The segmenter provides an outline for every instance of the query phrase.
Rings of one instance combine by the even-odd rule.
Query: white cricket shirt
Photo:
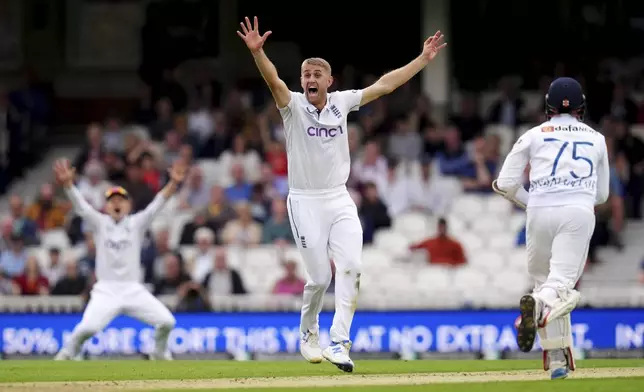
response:
[[[526,165],[530,163],[528,206],[555,206],[575,204],[593,207],[606,201],[609,194],[609,164],[606,143],[603,135],[569,114],[554,116],[551,120],[531,129],[519,138],[508,155],[498,176],[497,185],[502,189],[509,189],[515,184],[519,184]]]
[[[121,221],[115,222],[109,215],[101,213],[93,208],[83,197],[76,187],[65,188],[65,192],[72,202],[75,212],[89,225],[94,237],[96,249],[96,281],[138,282],[142,282],[141,263],[140,259],[142,246],[146,231],[150,225],[155,215],[165,204],[166,199],[160,194],[141,212],[124,217]]]
[[[286,107],[279,109],[283,119],[288,163],[288,180],[290,189],[311,191],[331,189],[346,185],[349,175],[351,166],[348,140],[347,117],[350,112],[359,110],[363,90],[348,90],[328,93],[326,106],[320,111],[313,105],[309,103],[304,94],[296,92],[290,92],[290,101]]]

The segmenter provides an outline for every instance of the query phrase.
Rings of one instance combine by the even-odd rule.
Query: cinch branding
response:
[[[109,240],[105,241],[106,248],[117,250],[115,251],[120,251],[130,247],[131,246],[131,242],[127,240],[120,240],[118,241]]]
[[[329,128],[319,127],[321,128],[314,127],[310,127],[307,129],[307,133],[309,136],[316,137],[335,137],[339,132],[339,134],[343,134],[343,130],[341,125],[337,128]]]

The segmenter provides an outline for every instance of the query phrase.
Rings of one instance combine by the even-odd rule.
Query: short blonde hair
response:
[[[331,66],[329,62],[321,58],[315,57],[311,58],[308,58],[303,61],[302,66],[303,68],[305,64],[307,64],[321,67],[325,70],[330,74],[331,74]]]

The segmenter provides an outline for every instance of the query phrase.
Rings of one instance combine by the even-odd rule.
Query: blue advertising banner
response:
[[[513,311],[412,311],[408,312],[360,312],[356,314],[352,330],[353,352],[397,352],[410,350],[417,352],[472,352],[490,349],[517,351],[514,324],[517,313]],[[174,354],[229,352],[245,351],[268,354],[275,353],[297,353],[299,340],[299,313],[201,313],[197,314],[177,314],[177,325],[169,337],[169,346]],[[644,348],[644,309],[578,310],[573,313],[573,336],[576,347],[587,349],[625,349]],[[81,314],[0,314],[1,348],[6,355],[55,354],[81,317]],[[114,354],[121,355],[148,353],[152,350],[154,330],[150,327],[127,317],[120,317],[86,343],[85,348],[90,355]],[[326,313],[321,315],[321,345],[329,344],[328,330],[333,315]]]

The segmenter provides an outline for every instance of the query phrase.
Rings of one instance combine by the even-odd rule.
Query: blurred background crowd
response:
[[[624,250],[627,222],[641,222],[644,187],[644,57],[639,54],[605,53],[591,65],[548,59],[546,48],[537,57],[544,58],[537,71],[518,68],[469,82],[464,76],[446,104],[438,104],[416,80],[391,95],[364,107],[350,118],[349,141],[353,164],[348,186],[357,205],[367,247],[387,246],[398,238],[377,233],[410,232],[401,251],[393,259],[420,255],[425,262],[441,268],[458,268],[472,263],[477,249],[494,240],[481,234],[478,246],[472,234],[490,229],[496,216],[474,204],[488,203],[491,185],[511,145],[521,133],[545,120],[543,96],[553,77],[576,76],[585,87],[588,100],[586,121],[606,136],[611,162],[611,198],[596,208],[597,224],[588,260],[588,268],[607,263],[596,251],[601,247]],[[230,265],[227,249],[275,246],[279,249],[291,249],[293,240],[285,204],[288,171],[281,117],[258,75],[229,84],[213,76],[207,65],[192,66],[188,76],[177,38],[169,38],[168,50],[176,58],[164,61],[147,40],[158,39],[159,25],[154,25],[154,6],[142,30],[142,58],[139,70],[140,86],[138,99],[125,108],[108,108],[84,124],[82,144],[72,158],[78,173],[77,186],[92,206],[100,210],[104,205],[104,191],[112,184],[122,185],[132,196],[136,211],[144,208],[166,181],[166,169],[178,159],[192,167],[168,219],[155,225],[148,235],[141,259],[146,282],[156,295],[175,294],[186,299],[185,308],[207,308],[213,295],[238,295],[256,290],[241,265]],[[26,73],[26,83],[17,88],[0,92],[0,126],[3,136],[1,184],[6,200],[6,212],[0,223],[0,295],[86,295],[94,280],[95,250],[91,234],[53,183],[30,184],[39,189],[33,201],[11,187],[30,173],[28,169],[39,165],[57,126],[55,89],[35,73]],[[389,64],[379,67],[373,53],[364,53],[372,68],[331,60],[336,78],[334,89],[353,89],[369,85]],[[280,269],[266,285],[269,293],[301,295],[305,278],[297,262],[279,252]],[[494,250],[525,246],[525,226],[520,222],[497,229],[507,243]],[[455,47],[466,45],[458,22],[454,22]],[[420,215],[427,227],[414,229]],[[299,63],[288,64],[290,75],[298,69]],[[409,57],[397,56],[399,66],[413,57]],[[336,47],[334,56],[349,49]],[[281,26],[273,24],[269,27],[278,33]],[[296,77],[288,80],[296,89]],[[460,59],[454,50],[454,64]]]

